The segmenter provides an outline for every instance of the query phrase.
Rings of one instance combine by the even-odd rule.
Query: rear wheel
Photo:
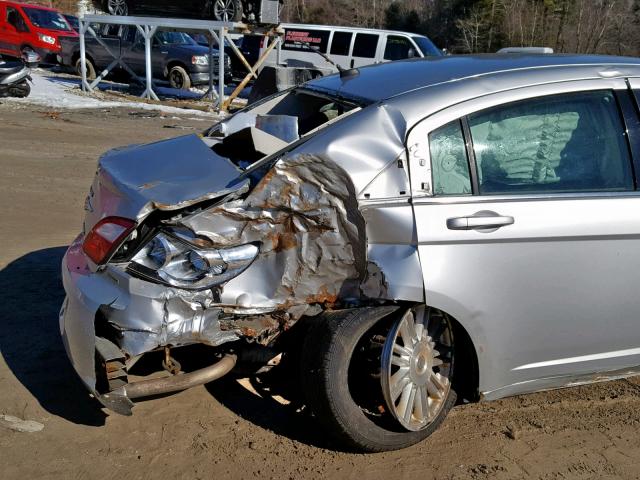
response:
[[[177,89],[189,89],[191,86],[191,80],[187,72],[183,67],[179,66],[175,66],[170,69],[168,77],[171,87]]]
[[[21,98],[27,97],[31,93],[31,88],[28,82],[24,81],[25,82],[9,87],[8,90],[9,96]]]
[[[350,449],[372,452],[399,449],[421,441],[436,430],[456,401],[456,393],[451,387],[453,372],[453,340],[452,327],[448,317],[440,312],[422,307],[391,312],[388,306],[330,313],[312,329],[306,339],[302,364],[302,380],[308,405],[328,434]]]
[[[89,80],[94,80],[96,77],[96,71],[94,66],[90,59],[86,58],[86,78]],[[75,65],[75,69],[78,76],[82,76],[81,64],[81,60],[82,59],[78,58]]]
[[[243,12],[241,0],[213,0],[211,11],[214,20],[225,22],[240,22],[242,19]]]

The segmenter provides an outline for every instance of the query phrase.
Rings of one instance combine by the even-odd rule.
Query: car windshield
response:
[[[164,45],[195,45],[196,43],[188,34],[181,32],[174,32],[163,31],[156,33],[155,38],[157,38],[160,43]]]
[[[425,56],[442,56],[442,53],[428,38],[420,36],[411,37],[417,45]]]
[[[79,21],[77,17],[69,15],[64,15],[65,18],[69,24],[74,30],[78,30],[79,28]]]
[[[47,29],[65,31],[70,31],[69,25],[62,15],[59,13],[54,11],[37,8],[27,7],[23,7],[24,12],[26,13],[29,19],[34,26]]]

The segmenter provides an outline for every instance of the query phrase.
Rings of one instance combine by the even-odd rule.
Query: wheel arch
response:
[[[459,400],[466,400],[472,402],[476,402],[480,400],[478,355],[473,340],[465,328],[460,322],[450,315],[448,315],[452,324],[454,342],[455,360],[453,383],[453,387],[457,394]]]
[[[27,43],[24,43],[20,45],[19,50],[21,54],[25,49],[29,49],[35,52],[36,52],[36,49],[31,45]]]
[[[71,58],[72,67],[76,65],[75,64],[80,57],[80,53],[79,50],[75,52],[74,52]],[[93,58],[89,53],[85,53],[85,58],[91,62],[97,69],[96,64]]]
[[[486,329],[478,322],[474,320],[474,314],[454,299],[440,295],[432,291],[425,292],[427,300],[426,305],[439,310],[447,315],[452,322],[456,344],[460,339],[462,343],[462,361],[459,360],[459,350],[456,346],[456,364],[454,376],[457,376],[456,380],[460,395],[465,399],[476,401],[481,399],[481,393],[485,388],[492,369],[492,364],[485,347],[488,343],[486,339]]]

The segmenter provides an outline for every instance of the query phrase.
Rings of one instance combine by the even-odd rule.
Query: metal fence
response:
[[[154,90],[152,63],[152,43],[155,33],[160,30],[193,33],[205,33],[209,42],[209,88],[202,98],[209,96],[218,110],[226,110],[234,99],[252,78],[257,77],[257,72],[271,50],[280,44],[281,30],[276,27],[252,33],[264,34],[272,40],[254,66],[250,65],[230,37],[229,33],[250,33],[249,27],[245,23],[148,17],[99,15],[86,15],[80,19],[79,39],[82,82],[82,89],[91,92],[115,67],[120,66],[136,79],[137,75],[123,59],[121,50],[115,53],[92,27],[96,24],[106,24],[136,27],[145,40],[145,90],[140,97],[159,100]],[[224,48],[225,44],[229,46],[249,72],[229,97],[225,99],[225,73]],[[87,32],[114,60],[90,82],[87,78],[86,49],[86,37]],[[217,92],[214,86],[214,62],[217,63],[218,75]],[[218,46],[218,61],[215,62],[213,51],[214,41]]]

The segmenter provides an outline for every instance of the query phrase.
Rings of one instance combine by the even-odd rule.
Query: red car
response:
[[[77,37],[78,35],[59,11],[55,9],[36,5],[0,0],[0,54],[19,56],[26,51],[33,50],[39,54],[45,63],[56,63],[56,55],[61,51],[60,37]]]

